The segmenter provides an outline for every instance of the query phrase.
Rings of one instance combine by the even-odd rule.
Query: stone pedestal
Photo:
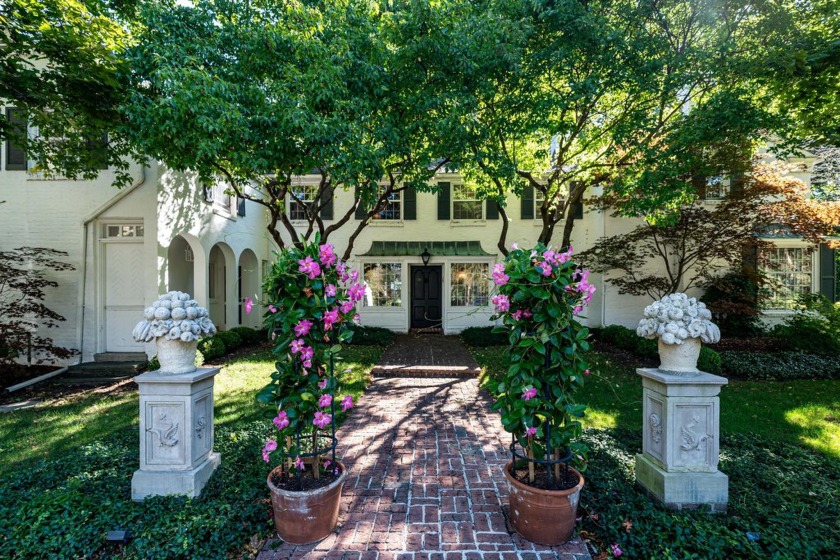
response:
[[[636,370],[643,380],[643,452],[636,457],[636,482],[649,494],[667,507],[675,509],[706,507],[714,511],[725,511],[728,500],[728,477],[717,469],[719,454],[719,395],[721,387],[729,382],[725,378],[703,372],[692,375],[673,375],[650,367]]]
[[[201,368],[189,373],[167,374],[156,371],[143,374],[134,378],[139,387],[140,397],[140,469],[134,473],[132,480],[132,500],[139,501],[155,495],[183,494],[196,498],[220,463],[220,454],[213,452],[214,431],[213,400],[214,376],[219,372],[219,368]]]

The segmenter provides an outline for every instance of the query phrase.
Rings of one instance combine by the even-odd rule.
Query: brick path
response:
[[[399,334],[395,336],[395,343],[386,349],[371,373],[377,376],[424,377],[450,377],[459,375],[474,376],[480,374],[480,368],[457,336]]]
[[[508,457],[505,445],[509,440],[485,394],[479,393],[476,378],[386,378],[375,381],[339,431],[339,451],[349,471],[345,482],[338,529],[323,541],[314,545],[296,546],[269,539],[257,560],[283,560],[293,558],[317,558],[355,560],[465,560],[550,559],[581,560],[590,558],[579,538],[561,547],[548,547],[531,544],[512,531],[503,514],[507,507],[507,484],[501,470]]]

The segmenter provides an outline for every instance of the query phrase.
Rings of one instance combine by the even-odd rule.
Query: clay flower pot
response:
[[[170,340],[165,337],[158,337],[156,341],[158,362],[160,363],[160,372],[166,374],[176,374],[189,373],[196,370],[195,361],[197,350],[197,341],[185,342],[179,339],[174,340]]]
[[[580,472],[570,467],[568,468],[579,477],[579,482],[574,488],[563,490],[545,490],[531,487],[515,479],[510,472],[513,462],[508,462],[504,468],[504,474],[508,481],[510,490],[510,517],[516,531],[526,539],[535,543],[552,546],[568,542],[575,530],[576,515],[580,492],[584,484],[584,479]]]
[[[280,537],[286,542],[293,544],[307,544],[317,542],[328,536],[333,530],[337,522],[342,488],[346,473],[345,465],[339,461],[335,461],[341,473],[337,479],[327,486],[309,491],[286,491],[278,488],[271,482],[275,472],[279,472],[280,467],[275,468],[268,476],[267,483],[270,490],[276,530]]]
[[[658,369],[665,372],[684,375],[689,375],[698,373],[697,364],[701,348],[701,342],[699,338],[687,338],[680,344],[665,344],[660,337],[658,343],[658,347],[660,359],[660,365]]]

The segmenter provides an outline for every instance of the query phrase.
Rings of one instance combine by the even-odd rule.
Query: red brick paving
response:
[[[319,543],[300,547],[269,539],[257,560],[281,560],[303,558],[355,560],[526,560],[581,560],[590,558],[579,536],[564,546],[552,547],[532,544],[511,531],[503,512],[507,507],[508,488],[501,468],[508,459],[506,444],[509,440],[485,393],[479,393],[476,378],[386,378],[375,381],[339,431],[339,455],[348,467],[337,531]]]
[[[461,375],[474,376],[480,373],[480,368],[461,342],[459,336],[451,336],[420,334],[396,334],[394,344],[387,348],[372,371],[374,376],[425,377],[452,377]]]

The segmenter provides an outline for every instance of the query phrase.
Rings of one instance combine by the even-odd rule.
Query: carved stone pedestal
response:
[[[191,497],[197,497],[221,461],[219,453],[213,452],[214,431],[213,414],[213,396],[214,376],[219,372],[219,368],[201,368],[189,373],[169,374],[156,371],[143,374],[133,379],[139,386],[140,400],[140,469],[134,473],[132,480],[132,500],[139,501],[155,495],[184,494]]]
[[[725,511],[728,500],[728,477],[717,469],[719,454],[719,395],[721,387],[729,382],[725,378],[703,372],[692,375],[672,375],[650,367],[636,370],[643,380],[643,452],[636,457],[636,481],[648,494],[667,507],[675,509],[707,507],[713,511]]]

